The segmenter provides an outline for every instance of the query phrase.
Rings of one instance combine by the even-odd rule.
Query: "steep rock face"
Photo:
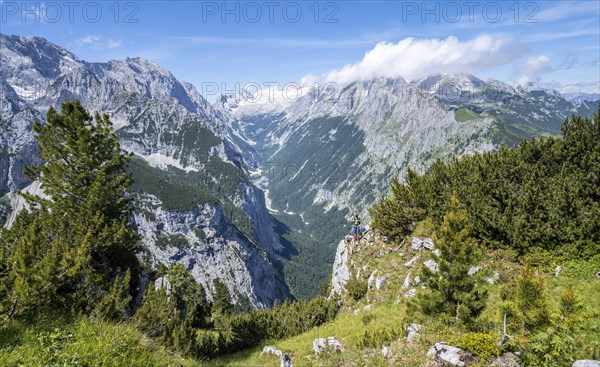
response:
[[[255,166],[252,150],[224,123],[229,117],[213,107],[188,83],[178,81],[170,72],[143,58],[130,58],[102,63],[90,63],[80,60],[73,54],[41,38],[0,35],[3,46],[0,50],[2,93],[1,159],[0,194],[7,194],[0,202],[4,213],[9,212],[13,203],[11,192],[25,188],[30,183],[22,173],[22,167],[38,161],[31,126],[36,119],[42,121],[49,107],[59,108],[63,100],[77,98],[92,114],[97,111],[110,114],[122,147],[138,157],[131,168],[137,178],[133,191],[158,196],[161,204],[153,210],[188,216],[204,205],[215,205],[222,208],[220,216],[229,224],[219,229],[237,228],[241,235],[213,243],[213,247],[223,246],[238,247],[244,251],[227,250],[220,259],[226,263],[201,263],[202,257],[188,263],[196,279],[206,285],[209,294],[213,288],[208,282],[211,273],[217,274],[242,303],[260,307],[270,306],[275,298],[283,299],[290,295],[284,283],[270,261],[283,249],[273,229],[274,224],[265,206],[264,194],[248,180],[247,175]],[[193,248],[195,242],[192,236],[184,236],[185,241],[176,242],[180,246]],[[228,271],[229,267],[257,270],[242,272]],[[193,223],[183,220],[188,232],[193,231]],[[163,255],[154,257],[159,261],[167,261]],[[168,240],[165,248],[173,246]],[[150,241],[144,237],[144,242],[150,245]]]
[[[205,204],[192,211],[171,211],[163,209],[158,198],[145,194],[137,201],[140,208],[134,216],[151,260],[169,266],[175,263],[182,263],[190,269],[195,279],[205,287],[208,297],[212,300],[216,280],[227,286],[234,301],[240,306],[270,307],[276,299],[283,299],[289,295],[287,289],[274,273],[269,258],[244,236],[224,215],[219,205]]]
[[[350,271],[348,265],[349,249],[348,244],[345,240],[341,240],[338,245],[332,271],[331,286],[332,286],[331,295],[335,294],[340,295],[343,291],[346,284],[350,277]]]
[[[26,186],[29,182],[23,171],[24,166],[33,162],[37,162],[36,147],[33,137],[33,132],[32,128],[34,122],[43,120],[39,112],[29,106],[18,96],[10,85],[0,76],[0,111],[1,115],[0,120],[0,196],[1,196],[11,191],[15,191]]]

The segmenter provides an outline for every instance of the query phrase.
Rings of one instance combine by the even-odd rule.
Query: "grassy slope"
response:
[[[377,240],[372,243],[362,243],[360,249],[352,254],[350,258],[356,269],[361,269],[360,278],[367,279],[373,270],[378,269],[377,276],[386,275],[388,279],[379,291],[373,287],[361,301],[355,302],[345,299],[342,312],[334,321],[292,338],[268,342],[258,347],[211,361],[210,366],[279,366],[276,357],[260,356],[263,345],[272,345],[292,355],[294,366],[331,366],[346,365],[385,366],[389,365],[410,366],[421,366],[425,363],[427,350],[437,341],[450,341],[463,334],[464,330],[445,327],[432,319],[425,321],[421,337],[411,344],[405,341],[407,324],[414,321],[405,317],[406,302],[403,296],[408,289],[403,289],[402,284],[409,270],[414,278],[418,270],[405,268],[404,263],[416,255],[421,256],[418,264],[427,259],[428,250],[413,251],[408,244],[402,246]],[[562,290],[569,284],[573,284],[584,305],[583,322],[574,338],[579,346],[578,359],[600,358],[600,310],[594,300],[600,299],[600,281],[593,276],[599,264],[600,256],[588,263],[562,263],[563,271],[557,279],[552,276],[555,264],[546,266],[546,294],[551,310],[555,310]],[[500,279],[495,285],[487,285],[490,295],[483,317],[489,320],[495,327],[493,333],[499,341],[501,334],[501,315],[498,307],[500,286],[518,273],[519,266],[510,250],[491,253],[482,264],[487,275],[498,271]],[[359,344],[365,331],[392,329],[400,331],[400,337],[390,344],[390,360],[385,361],[379,350],[360,349]],[[315,338],[333,336],[342,342],[344,351],[340,354],[317,358],[312,354],[312,343]],[[421,223],[413,234],[423,237],[431,235],[428,223]],[[371,310],[365,310],[365,305],[371,305]]]
[[[182,358],[160,346],[129,324],[115,324],[93,319],[83,318],[73,324],[60,317],[39,317],[34,321],[27,322],[21,321],[8,323],[0,328],[0,366],[14,367],[21,366],[33,367],[42,366],[101,366],[106,367],[115,366],[146,367],[150,366],[165,367],[184,367],[201,366],[200,362]]]

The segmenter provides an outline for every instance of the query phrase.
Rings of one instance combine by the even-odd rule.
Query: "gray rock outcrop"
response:
[[[340,342],[330,335],[329,337],[325,338],[318,338],[313,341],[313,349],[314,353],[318,355],[325,352],[342,352],[342,346]]]
[[[600,361],[596,360],[579,360],[575,361],[572,367],[600,367]]]
[[[432,346],[427,353],[428,361],[427,367],[460,367],[468,365],[467,363],[471,364],[476,361],[475,357],[471,354],[459,348],[439,342]]]
[[[350,271],[348,267],[348,259],[349,253],[348,245],[345,240],[341,240],[338,245],[334,262],[333,267],[331,285],[332,283],[332,288],[330,296],[335,294],[340,295],[343,291],[346,284],[350,277]]]
[[[508,352],[503,354],[494,360],[490,363],[490,367],[520,367],[520,364],[516,355],[512,353]]]

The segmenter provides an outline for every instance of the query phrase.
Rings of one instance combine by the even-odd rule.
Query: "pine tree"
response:
[[[467,323],[475,319],[484,310],[487,293],[482,287],[483,280],[481,274],[468,275],[469,269],[476,264],[479,255],[476,239],[470,238],[466,211],[460,208],[459,203],[455,196],[451,198],[450,210],[445,216],[442,224],[435,237],[436,246],[440,251],[440,256],[432,255],[437,264],[437,268],[434,272],[424,265],[421,271],[423,283],[428,289],[418,295],[415,306],[418,306],[423,313],[433,315],[444,314],[448,317]]]
[[[197,283],[189,271],[181,264],[175,264],[167,270],[167,276],[171,285],[171,291],[175,299],[177,308],[181,313],[182,317],[190,326],[198,328],[206,325],[206,319],[209,315],[210,309],[206,298],[206,294],[201,284]]]
[[[229,292],[227,286],[221,282],[217,281],[215,285],[215,293],[213,305],[212,310],[214,314],[229,314],[233,312],[233,306]]]
[[[47,115],[47,124],[35,123],[34,131],[43,165],[27,167],[26,172],[31,179],[40,181],[45,197],[25,194],[29,209],[21,212],[11,228],[3,231],[0,237],[0,270],[0,296],[0,312],[9,317],[43,306],[52,307],[82,305],[73,297],[83,288],[96,290],[84,296],[91,307],[110,292],[112,280],[124,280],[115,276],[121,271],[138,266],[135,254],[138,244],[137,237],[129,221],[131,213],[130,199],[125,195],[125,189],[131,183],[124,170],[130,156],[122,153],[108,116],[96,114],[94,120],[78,101],[63,102],[60,114],[51,107]]]

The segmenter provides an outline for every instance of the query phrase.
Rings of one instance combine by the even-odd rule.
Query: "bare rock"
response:
[[[409,261],[404,264],[404,266],[408,268],[412,267],[417,260],[418,258],[418,256],[413,257],[410,261]]]
[[[170,295],[171,291],[171,284],[167,277],[163,276],[158,278],[155,281],[155,290],[157,291],[161,289],[165,290],[166,295]]]
[[[490,366],[493,367],[520,367],[517,356],[514,354],[509,352],[503,354],[492,362],[491,362]]]
[[[387,358],[387,356],[389,353],[389,348],[387,346],[383,346],[381,350],[381,352],[384,358]]]
[[[324,352],[342,352],[342,346],[340,342],[333,337],[331,336],[324,338],[318,338],[313,341],[313,351],[318,355]]]
[[[273,355],[281,358],[282,356],[282,351],[273,346],[264,346],[260,356],[261,357],[264,355]]]
[[[420,331],[422,327],[422,325],[414,323],[411,323],[408,327],[408,332],[407,341],[409,341],[409,342],[416,338],[420,336],[420,333],[417,331]]]
[[[289,354],[285,353],[280,358],[280,367],[293,367],[292,363],[291,362],[291,357]]]
[[[344,241],[340,241],[337,248],[333,268],[331,281],[332,287],[330,296],[337,295],[341,294],[344,289],[346,284],[350,277],[350,270],[348,265],[349,255],[349,249],[347,245]]]
[[[409,272],[404,281],[402,287],[404,289],[408,288],[411,284],[411,272]]]
[[[481,267],[479,266],[473,266],[475,267],[471,267],[468,271],[468,275],[471,276],[477,274],[480,270],[481,272]]]
[[[428,268],[433,272],[437,272],[438,268],[438,265],[436,261],[432,259],[431,259],[424,262],[424,265]]]
[[[413,237],[411,244],[412,249],[416,251],[420,250],[423,246],[423,241],[417,237]]]
[[[368,280],[367,285],[368,283],[368,289],[371,289],[373,284],[374,281],[375,283],[376,278],[375,276],[377,272],[377,270],[374,270],[369,277]]]
[[[435,247],[433,240],[430,238],[425,238],[424,240],[423,238],[422,245],[423,247],[429,250],[433,250]]]
[[[600,361],[596,360],[579,360],[575,361],[572,367],[600,367]]]
[[[387,276],[383,275],[385,276],[379,277],[377,278],[375,284],[376,289],[379,290],[383,287],[384,282],[387,280]]]
[[[430,348],[427,354],[429,359],[427,367],[459,367],[471,365],[477,362],[476,358],[471,354],[459,348],[442,343],[437,343]]]

